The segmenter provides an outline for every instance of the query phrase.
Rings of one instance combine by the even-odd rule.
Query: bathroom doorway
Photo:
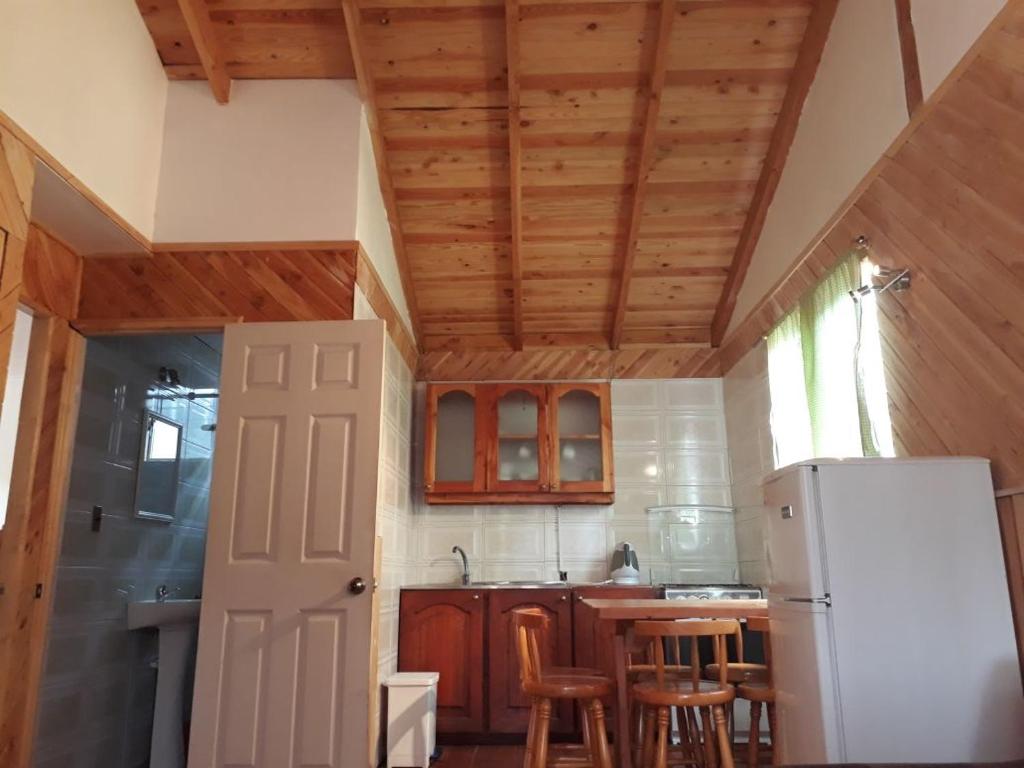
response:
[[[201,596],[213,449],[216,437],[221,353],[221,334],[92,337],[87,339],[78,423],[75,435],[38,710],[33,764],[39,768],[71,768],[101,764],[115,768],[139,768],[149,765],[160,664],[160,631],[152,625],[129,629],[129,606],[133,603],[196,599]],[[175,735],[183,745],[188,736],[196,623],[190,624],[186,668],[171,704]]]

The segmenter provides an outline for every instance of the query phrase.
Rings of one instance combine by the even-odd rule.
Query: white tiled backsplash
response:
[[[725,412],[733,481],[733,498],[736,508],[736,540],[741,577],[744,582],[760,585],[767,583],[763,528],[763,478],[774,469],[770,416],[771,405],[768,384],[766,345],[762,342],[746,355],[724,378]]]
[[[678,504],[730,506],[732,500],[722,387],[720,379],[612,381],[612,400],[616,498],[613,506],[499,506],[427,506],[422,497],[422,419],[417,417],[414,451],[416,471],[414,519],[403,583],[457,582],[461,567],[451,549],[456,544],[466,550],[473,578],[485,580],[558,579],[558,560],[573,582],[607,580],[610,560],[616,542],[628,540],[638,552],[643,578],[656,582],[735,582],[739,575],[732,510],[703,510],[681,517],[646,513],[646,507]],[[425,385],[417,385],[417,413],[421,415]]]

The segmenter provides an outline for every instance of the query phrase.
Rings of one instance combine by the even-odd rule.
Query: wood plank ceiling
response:
[[[351,77],[354,51],[380,154],[378,161],[400,262],[411,286],[410,306],[422,350],[514,349],[561,346],[603,349],[710,345],[724,328],[781,168],[834,11],[836,0],[593,0],[587,3],[546,0],[206,0],[214,31],[214,60],[232,77]],[[217,92],[216,67],[204,66],[182,10],[203,0],[137,0],[170,77],[208,77]],[[345,44],[343,6],[352,24]]]

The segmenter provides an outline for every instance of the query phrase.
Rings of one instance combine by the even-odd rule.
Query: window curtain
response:
[[[768,336],[769,382],[772,403],[771,420],[777,467],[809,458],[893,455],[892,442],[878,328],[877,307],[874,292],[855,303],[849,294],[871,276],[865,273],[859,250],[846,255],[800,302],[797,308],[783,319]]]

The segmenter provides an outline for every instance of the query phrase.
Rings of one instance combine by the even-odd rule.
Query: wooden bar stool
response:
[[[737,688],[737,698],[749,701],[751,706],[751,720],[748,748],[748,766],[755,768],[759,763],[760,740],[759,723],[762,705],[766,705],[768,717],[769,739],[772,749],[772,764],[775,763],[774,739],[775,733],[775,694],[771,677],[771,642],[768,618],[752,617],[747,619],[748,630],[762,633],[766,664],[763,679],[751,679],[739,684]]]
[[[680,712],[680,728],[684,743],[685,761],[714,767],[719,759],[722,768],[734,768],[733,760],[724,709],[735,700],[735,690],[726,680],[726,638],[738,632],[739,626],[736,620],[687,620],[683,621],[637,621],[634,630],[638,638],[648,638],[653,648],[655,663],[655,676],[653,680],[641,680],[632,686],[634,702],[644,707],[644,740],[640,762],[646,768],[667,768],[671,734],[669,728],[671,708],[678,708]],[[669,639],[677,648],[680,640],[689,638],[690,654],[690,677],[672,675],[666,669],[664,640]],[[710,638],[715,663],[719,664],[719,678],[714,681],[702,679],[699,638]],[[697,731],[697,711],[700,715],[702,729]],[[718,742],[717,756],[712,739],[713,733]],[[655,740],[654,726],[657,721],[657,735]]]
[[[523,693],[531,697],[532,703],[527,738],[524,768],[548,768],[561,765],[588,766],[595,768],[612,768],[611,754],[608,742],[602,698],[614,693],[614,682],[605,675],[591,674],[593,670],[559,667],[544,668],[540,651],[542,638],[548,629],[549,618],[539,610],[521,609],[512,613]],[[580,702],[583,719],[584,740],[589,759],[555,757],[549,761],[549,731],[552,701],[566,699]]]

